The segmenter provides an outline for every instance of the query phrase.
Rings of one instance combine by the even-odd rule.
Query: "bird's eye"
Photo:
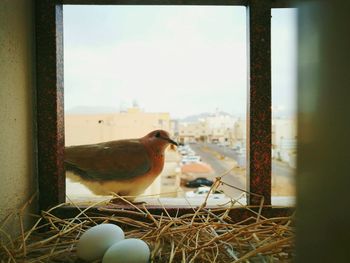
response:
[[[160,132],[157,132],[155,136],[155,137],[159,138],[157,137],[160,137]]]

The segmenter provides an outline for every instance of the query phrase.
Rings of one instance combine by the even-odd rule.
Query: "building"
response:
[[[246,131],[245,125],[245,121],[238,119],[227,114],[218,113],[202,118],[195,122],[179,122],[179,138],[180,142],[185,143],[201,142],[212,143],[221,143],[227,145],[233,146],[236,140],[245,140]]]
[[[278,119],[273,119],[272,124],[272,158],[285,162],[290,164],[290,166],[295,167],[296,152],[297,142],[297,137],[296,120],[292,118],[276,118]]]
[[[163,129],[173,134],[169,113],[151,113],[142,111],[139,107],[132,107],[123,112],[112,113],[86,114],[65,114],[65,146],[87,144],[113,140],[142,137],[151,131],[157,129]]]
[[[206,121],[202,119],[197,122],[193,122],[191,123],[185,122],[179,123],[179,141],[184,144],[197,142],[201,141],[202,142],[208,142],[208,137],[209,133],[208,126]]]

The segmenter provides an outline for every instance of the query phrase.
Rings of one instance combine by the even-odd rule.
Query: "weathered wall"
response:
[[[0,180],[0,224],[7,214],[9,214],[25,204],[30,197],[36,191],[37,187],[35,172],[35,153],[33,110],[33,93],[35,82],[35,63],[34,42],[34,0],[1,0],[0,3]],[[19,228],[18,222],[11,220],[11,227],[6,229],[14,234]],[[29,207],[31,210],[35,210],[35,203]]]

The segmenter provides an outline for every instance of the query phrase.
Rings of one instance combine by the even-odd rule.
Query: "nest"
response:
[[[132,210],[123,210],[123,216],[118,216],[117,209],[112,206],[105,208],[99,208],[112,215],[95,215],[88,212],[100,204],[95,204],[81,210],[79,214],[71,218],[60,218],[55,212],[62,204],[47,211],[43,211],[32,228],[28,231],[23,231],[23,222],[21,222],[21,235],[14,240],[1,229],[0,230],[3,240],[0,247],[0,256],[1,262],[81,262],[76,255],[76,244],[82,234],[92,226],[102,223],[112,223],[121,225],[125,232],[126,238],[139,238],[143,240],[149,245],[151,252],[150,262],[246,262],[291,262],[294,254],[294,230],[292,217],[284,217],[266,218],[261,215],[263,200],[257,213],[246,206],[241,206],[255,215],[236,223],[230,216],[231,210],[238,207],[233,205],[238,200],[234,200],[224,208],[207,208],[208,195],[201,206],[194,208],[192,212],[179,216],[171,216],[164,205],[162,214],[153,214],[147,209],[146,205],[136,206],[122,197],[118,197],[131,205]],[[222,182],[219,177],[211,189]],[[3,223],[10,222],[11,215]]]

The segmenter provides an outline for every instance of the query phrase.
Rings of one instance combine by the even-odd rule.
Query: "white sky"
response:
[[[165,6],[64,6],[64,49],[65,109],[69,110],[78,106],[111,107],[118,109],[122,106],[130,106],[135,99],[143,109],[149,112],[170,112],[172,118],[182,117],[203,112],[213,112],[216,108],[237,115],[244,115],[246,111],[247,64],[246,59],[246,24],[245,7]],[[295,23],[295,13],[288,10],[283,10],[289,14],[281,17],[281,12],[273,12],[273,59],[272,67],[273,73],[273,107],[288,110],[293,108],[295,94],[295,33],[290,25]]]

